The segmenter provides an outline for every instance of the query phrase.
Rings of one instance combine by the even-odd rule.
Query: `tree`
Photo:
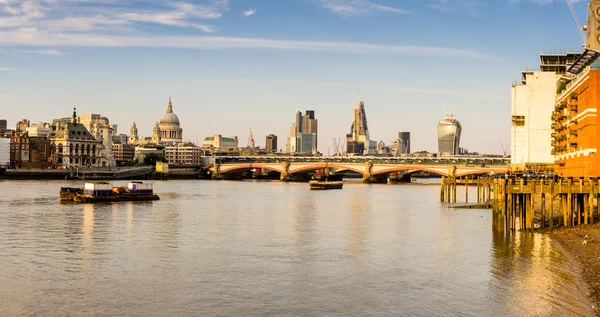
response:
[[[164,157],[161,155],[154,153],[149,153],[151,154],[147,154],[144,158],[144,164],[146,165],[150,165],[155,166],[156,164],[156,162],[164,162],[166,161]]]

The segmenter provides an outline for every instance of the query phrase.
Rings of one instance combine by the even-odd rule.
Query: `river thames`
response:
[[[82,182],[0,180],[0,315],[7,316],[593,316],[592,303],[587,297],[587,289],[579,277],[580,267],[544,234],[516,234],[505,236],[491,232],[491,211],[448,209],[439,204],[439,186],[346,184],[343,190],[310,191],[306,183],[210,181],[154,181],[154,187],[161,201],[99,204],[62,204],[57,201],[60,186],[81,186]]]

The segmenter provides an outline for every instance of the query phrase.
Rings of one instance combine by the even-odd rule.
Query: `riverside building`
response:
[[[550,117],[554,109],[557,87],[557,80],[566,74],[567,70],[582,53],[575,53],[569,52],[560,54],[540,54],[540,71],[524,70],[521,75],[521,82],[513,83],[511,89],[511,165],[514,170],[523,170],[546,166],[551,166],[554,162],[554,157],[552,153],[551,137],[552,133]]]
[[[552,150],[554,157],[554,173],[567,177],[600,177],[600,158],[597,154],[597,150],[600,146],[600,140],[598,136],[598,128],[600,124],[597,114],[600,97],[600,62],[597,58],[600,54],[600,0],[593,0],[589,5],[589,15],[587,25],[587,39],[584,51],[567,70],[565,76],[561,77],[558,83],[556,101],[551,117],[552,121]]]

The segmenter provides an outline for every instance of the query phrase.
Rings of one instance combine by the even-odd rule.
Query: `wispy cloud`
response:
[[[222,17],[222,11],[228,10],[228,0],[207,0],[205,4],[182,2],[167,2],[163,4],[157,4],[151,1],[141,0],[127,2],[111,0],[65,0],[61,1],[49,0],[0,0],[0,29],[15,28],[31,28],[44,29],[64,32],[69,31],[80,32],[94,30],[117,33],[139,31],[144,28],[142,23],[149,23],[186,28],[194,28],[207,33],[215,32],[215,28],[199,21],[200,20],[214,20]],[[152,6],[144,6],[152,9],[140,11],[139,7],[146,2],[152,3]]]
[[[255,14],[256,12],[256,10],[254,9],[250,9],[243,11],[243,15],[247,17]]]
[[[393,7],[379,4],[368,0],[315,0],[318,5],[335,13],[344,16],[351,16],[369,14],[377,11],[401,14],[408,14],[409,12],[403,9]]]
[[[25,28],[13,31],[0,31],[0,45],[18,45],[64,47],[159,47],[209,49],[252,48],[288,50],[322,51],[367,54],[373,53],[410,55],[417,56],[431,56],[488,59],[493,59],[494,57],[482,52],[472,50],[438,47],[399,45],[383,45],[349,42],[302,41],[286,40],[277,40],[261,38],[221,37],[209,36],[162,36],[116,35],[92,33],[55,33],[38,30],[34,28]]]
[[[11,71],[14,69],[10,68],[0,67],[0,72],[5,71]]]
[[[55,56],[63,55],[63,53],[57,50],[53,49],[45,49],[41,50],[21,50],[17,52],[33,54],[52,55]]]

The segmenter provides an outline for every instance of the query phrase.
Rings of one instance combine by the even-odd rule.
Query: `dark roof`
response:
[[[78,124],[68,123],[63,123],[58,126],[55,136],[55,138],[77,139],[82,140],[95,140],[91,133],[86,129],[84,125],[77,123]]]

